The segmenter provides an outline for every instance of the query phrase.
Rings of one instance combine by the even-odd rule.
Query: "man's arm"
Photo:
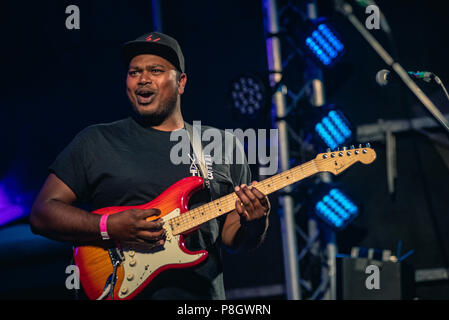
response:
[[[54,174],[50,174],[46,180],[33,205],[30,216],[30,224],[33,232],[56,240],[65,241],[70,241],[82,244],[104,242],[101,237],[99,226],[101,215],[88,212],[72,205],[77,199],[73,191],[61,180]],[[111,215],[107,221],[107,230],[112,240],[119,241],[125,241],[154,244],[152,245],[159,245],[163,244],[165,233],[161,221],[148,221],[145,219],[151,216],[160,214],[159,210],[155,209],[143,210],[131,209]]]
[[[224,223],[222,231],[222,241],[224,245],[234,252],[238,252],[245,251],[256,248],[263,242],[269,223],[268,217],[270,212],[270,205],[267,197],[255,187],[254,181],[252,186],[243,185],[234,189],[238,197],[236,201],[236,209],[228,214]]]

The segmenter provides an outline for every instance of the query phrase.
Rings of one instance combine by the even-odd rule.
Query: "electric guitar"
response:
[[[93,212],[97,214],[113,214],[132,208],[142,209],[159,208],[162,214],[150,217],[146,220],[163,219],[166,236],[165,242],[163,246],[151,248],[135,245],[130,246],[124,245],[114,249],[97,246],[83,246],[75,247],[73,252],[75,263],[78,267],[81,283],[89,299],[100,299],[109,298],[120,300],[131,299],[144,289],[156,276],[165,270],[175,268],[187,268],[198,264],[205,260],[209,254],[204,250],[191,252],[185,246],[183,237],[198,229],[201,224],[218,217],[226,214],[235,209],[236,194],[232,193],[191,210],[188,209],[189,199],[193,193],[203,188],[203,181],[201,177],[192,176],[183,179],[175,183],[152,201],[138,206],[126,206],[106,207]],[[318,154],[315,159],[259,182],[255,186],[263,193],[267,195],[319,172],[329,172],[338,175],[352,165],[360,161],[364,164],[371,164],[376,158],[376,152],[368,146],[364,148],[354,148]]]

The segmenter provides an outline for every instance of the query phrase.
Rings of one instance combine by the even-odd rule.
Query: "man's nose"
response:
[[[139,81],[139,84],[145,84],[150,83],[152,82],[150,73],[146,71],[143,71],[141,74]]]

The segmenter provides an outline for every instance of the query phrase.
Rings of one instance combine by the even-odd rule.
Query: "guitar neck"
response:
[[[169,220],[170,225],[174,235],[181,234],[219,216],[226,214],[235,209],[235,203],[237,196],[234,192],[206,204],[198,207]],[[317,167],[317,160],[315,159],[295,167],[257,183],[256,188],[266,195],[270,194],[308,177],[321,171]]]

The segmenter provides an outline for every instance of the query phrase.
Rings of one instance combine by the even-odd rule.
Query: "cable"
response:
[[[449,133],[449,124],[446,119],[431,101],[408,76],[407,72],[385,51],[377,41],[364,27],[352,12],[352,7],[343,0],[334,0],[336,10],[340,12],[346,17],[384,61],[388,65],[393,68],[403,81],[433,116],[444,128],[446,133]],[[420,176],[424,193],[424,198],[427,203],[431,220],[435,231],[436,231],[436,238],[444,262],[446,266],[449,265],[449,250],[443,241],[443,239],[435,214],[435,209],[432,203],[431,195],[423,169],[423,164],[417,143],[413,138],[413,144],[417,157],[417,161],[420,171]]]

